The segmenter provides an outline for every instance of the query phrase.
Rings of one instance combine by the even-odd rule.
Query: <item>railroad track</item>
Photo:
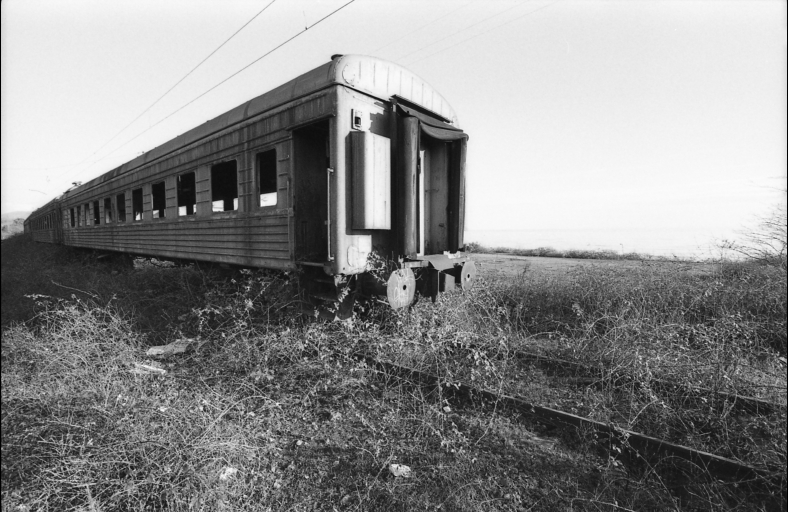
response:
[[[665,379],[655,378],[649,379],[647,384],[625,371],[612,371],[598,367],[558,358],[520,351],[514,351],[515,357],[521,360],[535,363],[542,368],[572,370],[576,373],[588,377],[575,380],[574,383],[580,385],[601,385],[611,381],[615,384],[631,384],[638,387],[648,386],[658,393],[680,393],[684,399],[688,398],[699,400],[711,398],[708,403],[717,408],[728,407],[734,412],[752,414],[772,414],[782,406],[767,400],[696,386],[690,386]]]
[[[632,461],[671,457],[682,459],[704,469],[716,478],[732,482],[748,482],[771,491],[784,492],[785,483],[781,468],[757,467],[724,457],[667,441],[644,434],[563,411],[530,403],[522,398],[498,393],[460,382],[443,383],[436,375],[378,359],[368,354],[357,354],[357,358],[365,360],[368,365],[386,374],[408,381],[441,388],[449,398],[502,405],[540,423],[561,428],[586,429],[596,433],[595,439],[604,447],[616,446]]]

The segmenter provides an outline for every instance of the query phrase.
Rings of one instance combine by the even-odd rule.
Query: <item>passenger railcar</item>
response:
[[[33,239],[38,242],[55,243],[62,243],[62,223],[61,212],[58,199],[54,199],[35,211],[25,220],[23,225],[25,233],[32,233]]]
[[[471,286],[475,278],[474,264],[462,253],[465,210],[465,168],[467,139],[450,104],[421,78],[394,63],[367,56],[335,54],[329,62],[235,108],[86,183],[76,186],[32,214],[27,223],[36,241],[172,259],[204,261],[285,270],[301,269],[315,283],[327,284],[327,290],[315,285],[315,295],[347,297],[359,293],[385,296],[394,308],[412,303],[416,289],[433,299],[439,291]]]

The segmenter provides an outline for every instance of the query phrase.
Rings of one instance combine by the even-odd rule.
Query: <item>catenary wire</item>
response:
[[[224,79],[199,95],[169,114],[122,144],[109,153],[108,156],[136,139],[159,124],[182,110],[199,99],[234,77],[261,60],[286,44],[300,36],[307,31],[356,1],[357,0],[351,0],[341,6],[311,25],[307,27],[274,48],[259,57]],[[87,168],[76,174],[78,175],[87,171],[90,167]]]
[[[459,45],[465,42],[485,34],[491,31],[514,22],[524,17],[528,16],[553,5],[560,0],[555,0],[555,1],[523,14],[506,22],[495,26],[485,31],[462,40],[452,45],[420,58],[409,62],[408,64],[411,65],[425,59],[442,52]]]
[[[104,148],[139,119],[166,96],[181,83],[224,46],[253,21],[271,6],[277,0],[272,0],[264,7],[259,11],[243,25],[188,72],[137,116],[86,158],[78,163],[60,167],[75,167],[81,165]],[[70,170],[62,173],[59,177],[69,173]]]
[[[472,0],[465,4],[464,4],[457,8],[411,31],[397,38],[374,50],[372,54],[376,54],[381,50],[397,42],[414,33],[419,31],[428,26],[432,25],[441,20],[449,16],[459,10],[464,8],[474,2]]]
[[[397,58],[397,60],[401,61],[409,56],[422,51],[451,37],[462,32],[464,32],[484,22],[507,12],[513,9],[521,6],[531,1],[532,0],[524,0],[524,1],[516,4],[510,7],[470,25],[448,35],[425,46],[423,46],[403,56]]]

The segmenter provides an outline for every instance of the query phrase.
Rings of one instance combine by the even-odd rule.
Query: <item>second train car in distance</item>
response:
[[[249,267],[303,271],[313,295],[352,304],[354,295],[385,296],[394,309],[412,304],[415,292],[435,298],[439,291],[471,287],[476,277],[475,266],[462,251],[465,209],[465,167],[468,135],[460,128],[455,111],[443,97],[425,81],[399,65],[370,56],[334,55],[331,61],[237,107],[88,182],[72,188],[31,215],[27,226],[37,241],[178,260],[207,261]]]

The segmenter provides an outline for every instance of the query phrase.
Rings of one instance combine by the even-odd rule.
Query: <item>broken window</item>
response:
[[[263,207],[268,206],[272,206],[277,204],[277,185],[276,152],[274,149],[257,154],[256,159],[259,194],[259,206]]]
[[[71,207],[69,216],[70,220],[70,225],[73,229],[76,225],[75,212],[75,209]]]
[[[93,202],[93,220],[95,225],[99,225],[101,221],[100,220],[99,200],[98,202],[97,200]]]
[[[230,161],[221,163],[211,166],[212,212],[232,211],[238,209],[237,163],[234,159]]]
[[[165,182],[158,182],[160,183],[153,184],[151,188],[152,204],[152,214],[153,218],[164,218],[165,216],[166,201],[165,190]]]
[[[194,215],[196,210],[196,186],[195,173],[191,172],[178,176],[177,181],[177,195],[178,215],[183,216]]]
[[[143,218],[143,192],[141,188],[132,191],[132,209],[133,221],[141,221]]]
[[[113,218],[112,213],[112,209],[111,198],[105,198],[104,201],[104,214],[105,220],[104,222],[108,224],[112,222]]]
[[[117,214],[117,218],[118,222],[126,222],[126,212],[125,193],[121,193],[116,196]]]

